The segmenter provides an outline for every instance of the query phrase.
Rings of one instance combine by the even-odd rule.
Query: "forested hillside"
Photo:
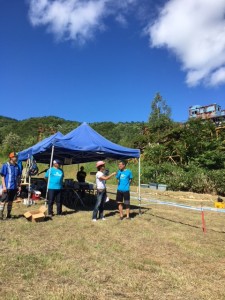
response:
[[[58,131],[65,134],[78,127],[81,123],[74,121],[70,121],[60,118],[52,116],[39,118],[32,118],[20,121],[0,116],[0,133],[1,155],[6,155],[10,150],[19,151],[32,145]],[[135,147],[134,143],[139,137],[142,132],[145,125],[144,123],[119,123],[106,122],[102,123],[93,123],[88,125],[108,139],[116,143],[118,143],[128,147]]]
[[[222,195],[225,194],[225,126],[217,129],[211,121],[193,120],[189,120],[183,124],[172,121],[170,117],[170,109],[158,93],[153,100],[151,106],[151,111],[148,122],[115,123],[111,122],[93,123],[88,125],[108,139],[114,142],[128,147],[141,149],[141,158],[142,168],[141,181],[144,183],[155,182],[168,184],[170,189],[187,191],[217,193]],[[1,146],[0,154],[3,158],[11,151],[20,151],[36,143],[40,140],[58,131],[65,134],[79,126],[79,122],[66,120],[57,117],[51,116],[39,118],[32,118],[20,121],[1,116],[0,119],[0,142]]]

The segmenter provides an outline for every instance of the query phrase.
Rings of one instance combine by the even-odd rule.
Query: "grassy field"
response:
[[[132,221],[125,220],[120,221],[112,193],[111,200],[106,206],[106,221],[91,222],[93,203],[89,203],[87,210],[72,211],[64,206],[64,215],[41,223],[31,223],[21,216],[27,209],[22,203],[15,203],[13,209],[14,219],[1,221],[0,226],[0,299],[91,299],[172,299],[225,299],[225,246],[225,229],[224,214],[209,212],[205,214],[207,232],[203,233],[201,227],[201,216],[198,212],[163,206],[152,205],[143,207],[141,216],[138,215],[138,207],[134,201],[132,208]],[[152,193],[143,196],[151,198],[168,199],[199,206],[200,201],[205,201],[204,205],[212,206],[212,196],[201,196],[188,193]]]

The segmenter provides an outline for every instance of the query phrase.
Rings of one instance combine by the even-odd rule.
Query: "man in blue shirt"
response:
[[[11,218],[11,216],[12,204],[18,190],[20,192],[21,187],[20,189],[21,169],[18,165],[17,162],[17,153],[13,152],[9,154],[9,162],[5,163],[2,167],[0,171],[0,175],[2,176],[2,196],[0,200],[0,219],[3,219],[3,215],[5,204],[6,202],[7,204],[7,218]]]
[[[63,170],[59,168],[59,167],[61,163],[59,160],[55,159],[54,161],[53,159],[53,167],[47,170],[46,175],[45,173],[45,178],[48,178],[48,211],[49,217],[53,217],[53,207],[54,201],[56,202],[57,210],[57,215],[62,215],[62,211],[61,190],[63,186],[63,181],[64,175]]]
[[[123,220],[123,202],[126,208],[126,219],[129,219],[130,221],[130,215],[129,217],[130,211],[130,184],[132,180],[133,176],[131,171],[128,169],[126,169],[126,163],[122,161],[120,161],[118,165],[119,169],[119,170],[116,175],[116,177],[118,181],[118,186],[117,191],[116,200],[118,204],[118,207],[120,215],[120,220]]]

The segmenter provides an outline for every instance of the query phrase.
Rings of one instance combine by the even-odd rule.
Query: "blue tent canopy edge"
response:
[[[31,147],[28,148],[18,153],[18,159],[21,161],[26,161],[29,157],[34,156],[39,153],[46,151],[46,149],[47,149],[53,145],[56,140],[63,137],[63,134],[60,132],[58,132],[44,139]]]

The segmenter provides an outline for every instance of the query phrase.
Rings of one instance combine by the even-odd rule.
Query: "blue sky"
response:
[[[150,103],[158,91],[172,109],[172,118],[177,121],[185,121],[188,116],[188,107],[197,104],[203,105],[216,103],[225,108],[225,23],[224,19],[225,9],[224,0],[218,0],[212,6],[211,0],[171,0],[165,1],[139,0],[28,0],[0,0],[0,89],[1,115],[21,120],[31,117],[54,115],[70,120],[90,123],[107,121],[118,122],[147,121],[150,111]]]

